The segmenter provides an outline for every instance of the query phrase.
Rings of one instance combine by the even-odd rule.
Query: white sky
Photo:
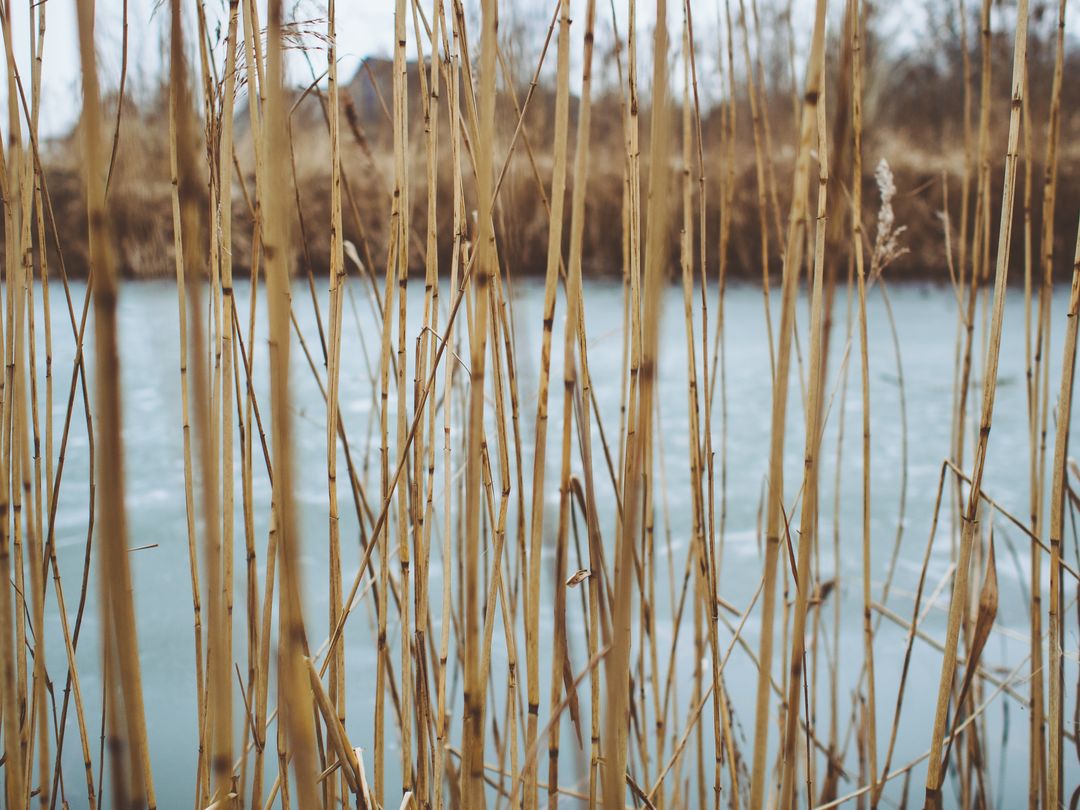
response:
[[[47,4],[44,54],[42,64],[42,92],[41,129],[44,136],[64,133],[77,119],[80,99],[76,3],[89,0],[45,0]],[[343,78],[351,76],[362,58],[368,55],[390,55],[393,42],[393,0],[338,0],[337,23],[340,72]],[[148,85],[160,74],[164,57],[162,33],[167,29],[168,5],[158,0],[128,0],[128,83]],[[104,86],[116,88],[121,71],[123,0],[98,0],[96,22],[99,68]],[[37,0],[11,4],[17,57],[21,74],[28,77],[28,4]],[[211,29],[220,22],[223,29],[227,21],[228,5],[226,0],[205,0]],[[307,2],[292,11],[296,19],[322,18],[326,13],[317,6]],[[265,18],[265,0],[260,0],[259,4]]]
[[[46,31],[42,75],[42,136],[62,134],[72,126],[79,112],[79,60],[76,24],[76,3],[94,0],[39,0],[46,3]],[[351,77],[362,59],[370,55],[388,56],[392,53],[394,0],[337,0],[339,71],[343,81]],[[148,89],[160,74],[165,53],[163,35],[167,27],[167,0],[127,0],[129,27],[129,87]],[[103,86],[115,88],[120,77],[123,0],[97,0],[97,39],[99,66]],[[538,50],[556,0],[501,0],[501,29],[522,26],[529,46]],[[692,0],[696,36],[707,56],[698,63],[702,71],[712,70],[717,15],[725,0]],[[11,4],[17,58],[22,76],[28,76],[28,12],[38,0],[25,0]],[[882,5],[887,31],[900,17],[906,23],[898,29],[911,34],[923,19],[923,0]],[[325,0],[286,0],[286,11],[292,19],[324,19]],[[794,0],[796,39],[808,37],[813,5],[809,0]],[[598,47],[609,40],[612,2],[601,0],[597,3]],[[211,30],[226,24],[228,0],[204,0]],[[638,26],[644,40],[655,19],[655,6],[652,0],[638,0]],[[681,16],[679,0],[669,0],[673,46],[677,46]],[[576,25],[572,26],[574,46],[580,50],[580,19],[584,14],[584,0],[572,0]],[[290,74],[298,83],[311,78],[303,58],[293,55]],[[620,31],[625,37],[628,0],[614,0]],[[479,19],[479,0],[464,0],[467,19]],[[1068,27],[1076,31],[1080,15],[1075,7],[1070,10]],[[832,0],[829,5],[833,20],[840,12],[841,0]],[[0,101],[6,103],[6,87],[0,81]],[[553,48],[547,62],[553,71],[555,61]],[[194,2],[184,0],[193,17]],[[427,10],[435,0],[421,0]],[[266,0],[258,0],[264,16]],[[408,25],[411,44],[412,21]],[[410,43],[410,58],[415,53]],[[647,80],[648,69],[641,76]]]
[[[42,75],[41,133],[45,137],[66,133],[78,117],[80,99],[76,4],[93,0],[40,0],[46,3],[46,31]],[[393,46],[394,0],[337,0],[339,73],[344,81],[351,77],[364,57],[391,55]],[[165,50],[163,34],[167,29],[168,0],[128,0],[128,87],[148,89],[162,72]],[[116,88],[121,71],[123,0],[96,0],[96,31],[100,77],[105,88]],[[501,0],[501,29],[521,25],[536,58],[556,0]],[[16,55],[22,76],[28,76],[28,10],[39,0],[25,0],[11,4]],[[694,0],[693,7],[696,38],[710,44],[716,41],[715,24],[723,0]],[[326,0],[285,0],[288,17],[298,20],[324,20]],[[638,29],[644,43],[655,22],[655,3],[651,0],[637,0]],[[597,5],[598,43],[611,40],[611,0],[598,0]],[[227,24],[228,0],[205,0],[210,30]],[[584,0],[572,0],[572,40],[576,51],[580,51],[580,19],[584,14]],[[292,55],[290,76],[298,83],[310,81],[309,67],[301,57]],[[681,4],[676,0],[669,0],[673,47],[677,47]],[[801,7],[811,7],[809,0],[796,0],[796,30],[810,27],[810,12],[799,14]],[[620,31],[625,38],[628,0],[614,0]],[[479,20],[479,0],[464,0],[467,20]],[[409,22],[410,58],[414,57],[411,14]],[[6,85],[0,81],[0,103],[6,104]],[[544,68],[554,69],[554,47]],[[194,2],[184,0],[193,22]],[[266,0],[257,1],[265,21]],[[426,11],[434,0],[420,0]],[[649,71],[646,66],[640,77],[647,82]],[[317,63],[322,60],[315,54],[311,59]],[[700,69],[709,70],[707,61]]]

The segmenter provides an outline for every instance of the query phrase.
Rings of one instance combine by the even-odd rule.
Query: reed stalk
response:
[[[978,441],[976,445],[968,501],[964,512],[956,581],[951,595],[945,652],[935,713],[926,781],[926,806],[940,807],[944,770],[941,755],[955,670],[960,627],[968,595],[967,590],[971,554],[977,531],[981,488],[996,391],[1004,307],[1005,286],[1007,282],[1019,144],[1020,116],[1023,97],[1023,80],[1027,41],[1028,9],[1026,0],[1020,0],[1015,38],[1012,83],[1012,100],[994,284],[993,318],[990,326],[989,345],[983,375],[983,393]]]
[[[1038,34],[1055,42],[1053,76],[1027,58],[1027,4],[1005,14],[956,2],[963,90],[955,134],[944,128],[948,170],[913,188],[910,166],[873,157],[881,193],[877,238],[867,241],[863,158],[872,150],[893,161],[892,133],[870,103],[886,55],[867,47],[882,30],[869,6],[845,3],[835,59],[827,51],[826,0],[816,0],[813,27],[793,2],[715,7],[715,24],[686,0],[674,44],[667,6],[550,0],[534,38],[516,32],[517,5],[396,0],[391,61],[367,60],[351,83],[342,60],[356,45],[344,36],[336,0],[315,21],[290,18],[279,1],[237,0],[219,8],[170,4],[163,40],[161,140],[169,184],[146,163],[156,120],[133,89],[126,7],[116,28],[120,69],[115,103],[94,54],[94,4],[78,6],[90,271],[85,289],[68,278],[80,248],[56,174],[59,141],[43,141],[45,5],[2,15],[8,125],[0,148],[0,198],[4,201],[4,305],[0,306],[0,738],[5,799],[10,806],[155,806],[150,746],[165,708],[148,658],[172,637],[145,637],[173,618],[164,597],[146,601],[154,546],[184,555],[191,580],[183,775],[154,753],[154,776],[181,779],[192,807],[903,806],[926,761],[926,806],[941,806],[950,759],[957,807],[1021,796],[1003,751],[1027,748],[1029,807],[1064,805],[1070,786],[1069,518],[1078,506],[1068,460],[1080,265],[1074,268],[1059,375],[1052,355],[1056,210],[1066,203],[1064,0]],[[886,269],[903,250],[898,217],[931,200],[942,208],[942,255],[957,311],[947,444],[935,488],[912,510],[908,498],[910,368],[902,299],[886,289]],[[121,275],[154,260],[133,250],[129,224],[158,186],[170,199],[173,232],[153,232],[178,284],[169,482],[124,482],[124,458],[143,451],[143,409]],[[1012,295],[1024,312],[1026,513],[989,483],[987,448],[998,382],[1004,386],[1012,358],[1000,355]],[[1000,202],[994,88],[998,31],[1004,21],[1015,39],[1006,170]],[[929,750],[898,766],[893,759],[924,712],[911,672],[944,657]],[[753,455],[745,386],[769,364],[768,458]],[[883,313],[894,345],[890,374],[879,374],[869,345]],[[799,487],[784,497],[792,424],[803,430]],[[148,485],[171,492],[175,526],[138,499]],[[548,456],[552,376],[560,376],[557,460]],[[920,558],[900,546],[921,513],[931,524]],[[619,250],[616,287],[593,281],[607,249]],[[53,386],[58,358],[72,359],[66,402]],[[760,275],[765,313],[733,279]],[[1023,290],[1007,290],[1010,259],[1023,249]],[[879,403],[896,368],[899,420]],[[848,403],[848,373],[857,350],[860,393]],[[873,554],[874,539],[894,531],[889,559]],[[837,293],[846,295],[846,327],[836,340]],[[899,643],[898,683],[880,664]],[[800,45],[809,44],[802,89],[794,79]],[[1030,712],[1017,742],[1013,709]]]
[[[486,683],[482,676],[479,631],[478,584],[481,451],[482,442],[486,352],[491,304],[491,286],[497,271],[492,220],[493,201],[492,152],[494,131],[496,43],[498,11],[495,0],[484,0],[482,12],[478,139],[476,157],[476,174],[478,194],[478,230],[476,240],[476,260],[478,272],[473,278],[475,315],[470,337],[470,379],[466,465],[464,561],[466,571],[464,584],[464,707],[462,733],[464,753],[461,789],[464,805],[483,809],[486,804],[483,788],[484,725],[486,697]]]
[[[1048,396],[1041,397],[1041,423],[1039,409],[1040,367],[1043,371],[1044,389],[1049,380],[1049,362],[1043,362],[1044,345],[1049,355],[1049,304],[1053,281],[1053,226],[1056,204],[1058,145],[1060,134],[1060,97],[1063,75],[1065,7],[1059,3],[1049,118],[1047,125],[1042,211],[1043,224],[1040,241],[1042,265],[1035,353],[1031,381],[1032,459],[1037,464],[1032,483],[1032,497],[1039,506],[1032,513],[1032,530],[1041,535],[1045,471],[1046,427]],[[1029,806],[1037,807],[1040,799],[1047,801],[1046,733],[1044,723],[1044,688],[1042,631],[1042,565],[1040,548],[1032,544],[1031,553],[1031,719],[1029,738]]]
[[[815,24],[807,66],[798,155],[793,183],[793,194],[785,254],[780,323],[778,333],[771,419],[764,589],[761,618],[762,628],[759,647],[759,674],[755,707],[754,744],[750,806],[755,809],[764,806],[766,757],[769,732],[769,692],[774,642],[776,571],[781,543],[781,520],[783,512],[783,457],[796,285],[802,261],[807,193],[809,184],[809,166],[821,77],[820,61],[823,50],[826,3],[821,0],[816,4]]]
[[[1046,762],[1046,794],[1048,807],[1059,807],[1064,801],[1063,699],[1063,615],[1062,558],[1061,549],[1064,532],[1065,469],[1071,425],[1071,409],[1075,372],[1077,333],[1077,315],[1080,304],[1080,225],[1078,225],[1077,247],[1074,255],[1073,270],[1062,359],[1062,371],[1058,404],[1058,422],[1055,438],[1052,468],[1049,539],[1050,548],[1048,685],[1048,754]]]
[[[567,628],[564,583],[566,579],[566,550],[568,540],[571,487],[571,446],[575,398],[580,392],[575,347],[579,348],[583,359],[582,372],[586,374],[584,358],[586,350],[583,323],[585,309],[582,284],[582,249],[590,152],[589,141],[591,130],[591,79],[595,17],[595,1],[590,0],[586,6],[581,87],[575,154],[568,270],[566,286],[567,312],[564,335],[562,432],[559,515],[556,544],[555,587],[555,612],[556,628],[553,643],[551,690],[551,707],[557,706],[562,696]],[[560,723],[553,716],[549,741],[549,784],[558,785],[559,745]],[[554,809],[557,803],[556,795],[549,792],[549,808]],[[581,426],[582,435],[591,429],[587,422]],[[582,458],[585,466],[591,466],[591,458]],[[580,336],[581,346],[575,346]]]
[[[873,628],[871,620],[871,581],[872,559],[871,516],[872,512],[871,489],[871,441],[869,355],[866,297],[867,276],[863,248],[862,209],[862,30],[863,18],[861,1],[853,0],[848,17],[852,56],[852,128],[853,138],[852,239],[858,288],[858,317],[862,418],[862,580],[864,667],[867,684],[866,726],[864,732],[868,756],[869,772],[873,778],[877,771],[876,684],[873,654]],[[877,790],[871,790],[871,804],[876,807],[879,796]]]
[[[819,452],[822,417],[823,281],[825,254],[825,229],[829,170],[827,161],[828,147],[825,133],[824,94],[815,103],[819,169],[813,281],[811,302],[809,399],[807,408],[802,503],[798,549],[798,565],[795,573],[797,589],[789,670],[787,707],[783,740],[783,763],[780,799],[782,804],[789,806],[795,802],[795,781],[798,768],[799,719],[806,655],[805,644],[807,611],[809,602],[811,556],[816,540],[814,528],[817,518]],[[822,87],[824,78],[824,51],[819,51],[819,78],[814,86]],[[813,797],[809,768],[806,773],[808,797]]]
[[[608,808],[622,807],[625,791],[630,688],[628,677],[631,646],[631,609],[633,601],[633,566],[642,518],[639,511],[649,499],[646,483],[650,477],[646,466],[652,436],[661,291],[665,275],[662,256],[669,215],[669,171],[666,160],[656,160],[655,156],[666,155],[670,126],[666,99],[668,42],[665,0],[658,0],[653,45],[653,93],[650,128],[651,162],[649,180],[649,214],[646,225],[642,327],[636,391],[635,404],[627,423],[626,467],[622,481],[622,517],[617,536],[611,650],[605,663],[606,693],[604,736],[608,741],[603,774],[604,805]]]
[[[126,546],[127,534],[124,501],[118,340],[116,321],[118,281],[112,250],[109,220],[105,201],[100,126],[100,97],[94,48],[94,7],[83,3],[78,10],[80,51],[84,105],[85,175],[91,254],[96,273],[94,292],[96,379],[95,394],[101,455],[110,465],[110,470],[95,469],[101,517],[98,567],[104,616],[102,631],[102,657],[112,666],[106,666],[106,694],[110,695],[108,723],[112,755],[113,788],[119,802],[129,800],[156,806],[148,753],[137,636],[131,591],[131,575]]]
[[[528,704],[528,716],[525,741],[527,747],[534,744],[537,734],[540,696],[538,647],[540,584],[541,569],[540,564],[544,519],[544,486],[546,470],[546,456],[551,343],[555,312],[558,271],[562,256],[562,236],[566,182],[570,42],[570,0],[562,0],[560,8],[557,63],[556,96],[550,223],[548,229],[547,258],[544,290],[543,329],[535,425],[528,563],[529,571],[525,602],[526,620],[526,657]],[[526,810],[535,810],[537,804],[536,769],[531,764],[527,770],[523,796]]]
[[[292,443],[291,416],[289,411],[290,335],[288,326],[291,302],[285,220],[281,195],[267,196],[266,221],[263,249],[266,257],[270,334],[271,393],[273,424],[273,452],[275,519],[280,553],[279,642],[278,654],[282,739],[294,758],[297,800],[304,806],[316,806],[316,791],[314,753],[313,702],[304,663],[307,645],[302,603],[298,548],[299,538],[295,510],[291,448]],[[264,131],[264,151],[269,165],[280,165],[284,157],[284,127],[282,9],[280,0],[271,0],[268,11],[268,39],[266,73],[266,115]]]

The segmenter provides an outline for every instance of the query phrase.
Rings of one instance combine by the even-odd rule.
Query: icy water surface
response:
[[[154,777],[161,807],[190,807],[197,749],[192,606],[184,497],[176,288],[168,282],[124,284],[120,304],[129,546],[154,546],[132,553],[135,599]],[[950,444],[957,303],[949,288],[913,285],[889,288],[902,355],[906,400],[906,511],[888,608],[908,619],[929,531],[940,472]],[[720,569],[720,596],[741,611],[749,603],[762,576],[759,512],[767,469],[771,396],[769,348],[760,289],[736,285],[727,292],[725,336],[727,495]],[[837,719],[846,729],[861,661],[861,407],[857,343],[851,347],[846,398],[837,382],[846,349],[845,300],[839,297],[827,392],[828,420],[822,452],[820,571],[823,580],[834,577],[834,538],[838,538],[840,577],[841,636],[831,638],[832,602],[822,616],[830,625],[824,645],[841,658]],[[673,624],[667,565],[681,583],[688,547],[690,505],[685,331],[681,290],[672,287],[666,297],[661,339],[656,529],[658,569],[656,608],[662,667],[668,661]],[[879,601],[898,528],[905,460],[897,366],[882,297],[876,289],[869,296],[874,584]],[[325,404],[294,338],[293,394],[307,622],[314,647],[327,635]],[[984,489],[1004,507],[1020,517],[1028,513],[1028,450],[1022,294],[1009,291],[998,390]],[[357,283],[345,308],[341,406],[354,457],[374,494],[378,487],[378,409],[369,374],[376,373],[379,334],[364,288]],[[984,657],[1000,678],[1006,678],[1027,656],[1029,547],[1027,538],[1006,520],[994,518],[1002,606]],[[619,428],[622,292],[617,284],[589,282],[585,290],[590,366],[604,432],[615,454]],[[998,695],[985,714],[991,796],[999,808],[1018,807],[1027,798],[1027,710],[1016,700]],[[88,445],[81,413],[74,419],[55,533],[69,610],[74,612],[86,537]],[[367,607],[357,609],[347,632],[348,734],[371,757],[376,637]],[[526,469],[530,469],[541,329],[542,287],[532,281],[516,283],[513,308]],[[901,766],[927,750],[942,656],[931,645],[917,641],[893,763]],[[879,753],[888,739],[906,633],[885,619],[876,642]],[[96,582],[93,578],[77,658],[96,761],[101,699]],[[744,756],[749,759],[757,669],[744,650],[736,647],[724,672]],[[802,365],[793,372],[785,454],[786,504],[795,530],[803,454]],[[54,301],[55,420],[62,425],[74,351],[59,308]],[[556,523],[562,385],[554,384],[550,404],[547,542],[552,545]],[[687,624],[677,644],[677,705],[668,726],[684,727],[695,661]],[[596,428],[593,437],[601,528],[613,559],[615,503]],[[77,729],[70,716],[64,753],[66,793],[74,808],[85,802]],[[261,578],[271,489],[256,445],[254,498]],[[948,571],[954,527],[945,508],[930,561],[927,594]],[[342,474],[342,533],[347,583],[360,559],[356,518]],[[1066,615],[1066,729],[1073,729],[1077,640],[1074,605]],[[293,289],[297,322],[323,374],[315,316],[305,284]],[[50,594],[48,667],[60,698],[65,663],[55,602]],[[1051,389],[1056,400],[1067,290],[1059,288],[1053,302]],[[580,784],[588,758],[565,725],[561,782]],[[255,341],[256,383],[267,431],[270,417],[265,335],[260,329]],[[827,737],[829,684],[823,646],[817,686],[819,735]],[[237,633],[243,633],[243,536],[237,487]],[[946,589],[921,624],[927,635],[943,639],[948,595]],[[724,419],[719,388],[712,411],[719,511],[720,450]],[[396,736],[388,737],[387,804],[397,805]],[[1072,743],[1066,748],[1066,796],[1080,779]],[[410,294],[410,347],[421,317],[419,284]],[[553,379],[561,380],[561,299],[556,326]],[[583,636],[570,640],[575,671],[588,661]],[[800,349],[807,350],[808,307],[799,301]],[[432,594],[441,593],[442,562],[435,553],[431,578]],[[744,632],[756,653],[759,629],[756,609]],[[910,797],[920,801],[924,766],[913,770]],[[1027,695],[1027,663],[1013,674],[1015,691]],[[492,664],[498,674],[506,669],[500,629]],[[237,286],[240,321],[246,325],[249,289]],[[856,769],[840,782],[840,794],[860,786]],[[837,438],[842,414],[844,430],[839,481],[836,474]],[[553,557],[545,565],[544,598],[550,604]],[[709,290],[709,330],[716,326],[715,290]],[[886,797],[899,800],[903,779],[890,783]],[[460,694],[453,708],[455,740],[460,733]],[[588,681],[580,689],[583,717],[588,718]],[[542,629],[550,648],[551,620],[547,610]],[[779,681],[786,653],[778,650],[775,674]],[[719,640],[725,650],[732,634],[722,625]],[[577,592],[570,591],[570,611],[580,611]],[[432,618],[437,632],[440,611],[435,597]],[[1066,558],[1075,565],[1074,544],[1069,540]],[[1067,598],[1075,598],[1075,582],[1068,581]],[[241,669],[246,642],[237,643]],[[572,548],[568,569],[579,567]],[[441,504],[441,470],[435,500]]]

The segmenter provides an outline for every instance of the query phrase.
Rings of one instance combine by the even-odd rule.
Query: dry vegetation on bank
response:
[[[876,195],[872,165],[881,157],[889,162],[898,186],[897,217],[908,228],[910,251],[892,269],[895,278],[947,280],[942,242],[943,175],[952,193],[949,206],[953,223],[960,219],[959,195],[966,162],[963,104],[965,70],[956,10],[930,3],[927,47],[887,48],[883,41],[899,33],[873,21],[870,31],[865,149],[874,159],[863,174],[864,193]],[[751,59],[772,210],[769,238],[782,243],[781,221],[789,206],[796,133],[787,7],[764,2],[760,11],[747,6],[746,30],[733,6],[736,133],[729,276],[760,278],[754,127],[746,58]],[[541,14],[531,12],[529,29],[507,24],[500,45],[495,143],[504,152],[514,138],[518,112],[536,78],[519,143],[508,164],[496,224],[507,273],[542,276],[545,267],[547,216],[537,183],[550,190],[555,92],[551,58],[538,75],[522,53],[539,56],[539,43],[520,39],[542,39]],[[172,273],[171,207],[168,167],[168,85],[149,82],[148,88],[127,92],[109,194],[117,222],[120,271],[129,277],[163,277]],[[342,172],[352,192],[345,198],[344,237],[361,247],[366,239],[372,258],[385,255],[388,245],[387,211],[393,182],[392,59],[366,59],[340,90]],[[297,202],[291,209],[295,264],[322,276],[329,269],[329,170],[325,88],[309,85],[290,94],[289,159],[280,172],[297,180]],[[608,80],[593,100],[589,202],[599,210],[616,211],[621,204],[623,136],[617,66],[621,54],[610,41],[595,56]],[[65,259],[73,274],[86,272],[85,205],[80,177],[81,149],[77,131],[42,147],[59,226],[69,235]],[[236,156],[247,189],[237,186],[233,195],[236,267],[250,270],[254,157],[247,113],[247,88],[242,77],[238,86]],[[994,198],[1000,197],[1001,149],[1007,135],[1010,34],[999,28],[992,31],[991,157]],[[1066,138],[1057,156],[1061,199],[1055,224],[1056,277],[1067,278],[1071,211],[1080,203],[1080,146]],[[1053,70],[1054,10],[1044,1],[1035,10],[1030,63],[1033,119],[1046,121]],[[702,137],[706,154],[722,154],[729,79],[720,72],[702,84]],[[622,273],[623,245],[592,219],[583,234],[584,274],[615,277]],[[409,145],[412,161],[423,161],[423,115],[414,50],[407,55]],[[293,31],[290,46],[305,49],[304,70],[324,84],[325,35],[317,23],[307,22]],[[710,243],[719,241],[720,166],[707,172],[705,225]],[[440,142],[437,192],[440,208],[451,205],[449,144]],[[1045,127],[1034,126],[1031,156],[1035,197],[1044,174]],[[1065,126],[1075,128],[1080,109],[1080,93],[1071,82],[1063,86]],[[703,64],[726,70],[724,43],[698,42]],[[978,63],[978,7],[970,4],[966,29],[970,62]],[[107,98],[103,136],[110,142],[115,134],[116,93]],[[838,33],[831,33],[827,51],[830,73],[842,70]],[[410,178],[412,200],[426,199],[426,177],[417,172]],[[440,229],[437,244],[444,264],[454,241],[448,229]],[[1067,50],[1065,76],[1080,72],[1080,51]],[[414,272],[423,266],[420,229],[410,259]],[[829,114],[838,128],[849,111],[839,108]],[[977,76],[969,64],[969,94],[977,94]],[[569,115],[575,121],[580,99],[571,92]],[[1040,228],[1041,206],[1032,207],[1033,228]],[[714,276],[719,265],[714,250],[706,258]],[[226,46],[220,33],[214,51],[222,59]],[[677,257],[678,236],[671,231],[671,258]],[[781,269],[778,254],[769,267],[777,277]],[[445,105],[439,111],[441,130],[447,130]],[[645,166],[648,160],[648,136],[643,132]],[[648,95],[644,95],[642,114],[648,116]]]

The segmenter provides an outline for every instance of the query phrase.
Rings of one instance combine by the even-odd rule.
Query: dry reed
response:
[[[702,58],[702,4],[656,2],[650,45],[635,1],[550,0],[550,22],[522,99],[514,82],[520,55],[498,26],[516,11],[504,1],[396,0],[388,93],[366,65],[390,139],[381,163],[340,75],[339,11],[331,0],[323,20],[295,23],[281,2],[230,1],[216,30],[209,9],[171,2],[168,17],[168,139],[178,343],[177,492],[191,591],[192,719],[188,802],[195,807],[559,807],[812,807],[904,805],[912,782],[925,778],[925,807],[991,805],[994,757],[1013,743],[987,719],[997,702],[1024,710],[1029,808],[1076,804],[1071,691],[1069,526],[1080,504],[1069,448],[1080,292],[1080,226],[1065,319],[1054,314],[1055,220],[1066,131],[1065,0],[1060,1],[1046,126],[1034,118],[1027,0],[1016,4],[1008,138],[1003,162],[994,157],[991,2],[980,4],[978,133],[974,132],[967,10],[959,3],[965,156],[958,200],[942,178],[944,254],[957,313],[948,447],[925,505],[930,531],[909,592],[898,582],[908,503],[908,417],[901,335],[883,274],[904,250],[892,202],[903,197],[882,161],[876,239],[866,236],[863,154],[880,143],[863,111],[869,92],[868,4],[848,0],[833,63],[826,0],[817,0],[805,32],[788,4],[786,63],[769,72],[759,2],[718,5],[715,63]],[[24,93],[11,16],[4,14],[9,135],[0,157],[5,238],[0,391],[0,734],[6,806],[156,807],[155,774],[179,766],[151,758],[159,688],[141,673],[147,648],[131,554],[159,543],[130,545],[125,463],[141,447],[124,433],[128,362],[116,252],[129,111],[126,3],[117,116],[111,120],[99,87],[93,2],[79,2],[83,163],[91,273],[78,310],[37,142],[46,5],[29,17],[30,95]],[[730,482],[754,474],[732,451],[744,437],[728,424],[732,408],[728,273],[740,248],[759,269],[771,397],[759,523],[760,571],[728,554]],[[1023,265],[1027,519],[986,485],[1011,265]],[[57,536],[69,435],[82,407],[90,468],[80,590],[73,614],[65,595]],[[618,348],[600,362],[588,242],[599,228],[622,249]],[[937,653],[943,657],[925,753],[894,766],[915,714],[910,677]],[[545,244],[537,323],[526,324],[514,257],[515,232],[539,227]],[[895,426],[877,394],[876,285],[893,342],[899,409]],[[65,308],[74,360],[58,443],[53,366]],[[1010,548],[1030,635],[1019,634],[998,613],[1010,587],[1002,542]],[[608,162],[619,176],[620,211],[598,204]],[[896,426],[901,436],[899,477],[875,449]],[[601,84],[604,32],[611,31],[617,85]],[[874,663],[891,638],[904,650],[897,676]],[[324,205],[300,181],[314,160],[326,179]],[[801,437],[801,475],[785,487],[785,458]],[[303,58],[312,76],[294,96],[285,74]],[[97,657],[78,651],[85,620],[96,620]],[[538,200],[541,222],[521,222],[513,198]],[[857,342],[860,394],[848,403],[849,360]],[[325,154],[307,155],[299,129],[325,136]],[[682,346],[667,346],[664,320],[681,314]],[[853,408],[859,412],[859,453],[844,450]],[[596,140],[602,125],[619,129],[614,155]],[[881,554],[882,522],[896,520],[892,554]],[[753,244],[737,244],[742,218],[757,221]],[[323,501],[312,507],[305,485],[314,470]],[[377,224],[360,214],[369,194],[381,207]],[[92,309],[91,380],[82,347]],[[847,331],[838,330],[837,291],[846,295]],[[322,430],[313,467],[305,428]],[[100,711],[101,750],[94,751],[91,709]],[[66,307],[49,303],[58,270]],[[79,750],[65,751],[71,708]],[[325,264],[311,234],[327,226]],[[948,598],[945,632],[929,616]],[[1061,354],[1051,358],[1051,336],[1064,326]],[[830,500],[828,444],[837,442]],[[1011,654],[991,661],[995,636]],[[899,515],[880,514],[894,494]]]

